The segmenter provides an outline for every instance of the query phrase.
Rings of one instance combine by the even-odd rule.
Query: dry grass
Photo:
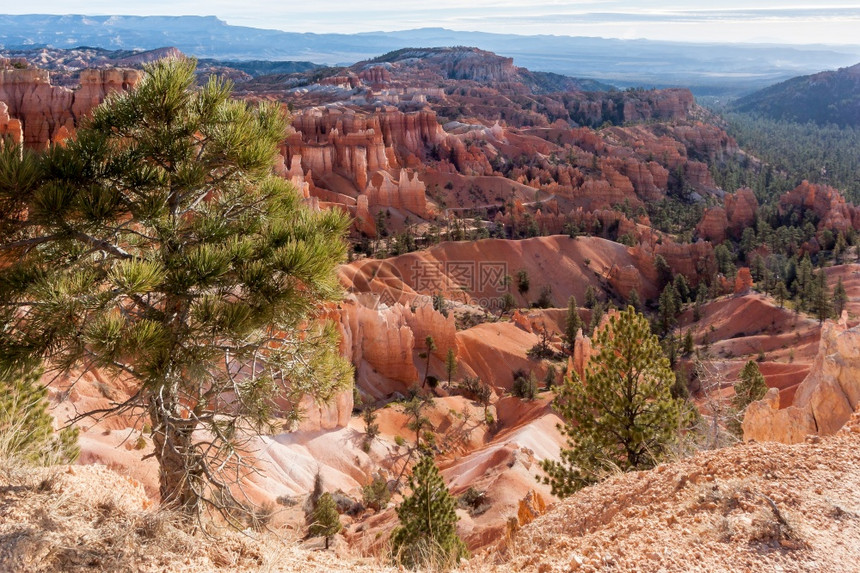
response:
[[[343,561],[330,552],[312,552],[298,548],[296,533],[289,531],[237,531],[221,528],[195,532],[178,514],[158,510],[146,496],[140,485],[102,466],[65,466],[34,468],[4,460],[0,464],[4,471],[0,472],[0,571],[52,572],[133,571],[145,573],[159,571],[183,572],[236,571],[274,572],[297,571],[308,573],[319,571],[384,571],[379,563]]]

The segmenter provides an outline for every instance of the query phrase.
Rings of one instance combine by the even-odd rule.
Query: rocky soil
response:
[[[798,444],[750,443],[705,453],[648,471],[614,476],[550,507],[549,511],[510,536],[500,531],[493,543],[461,566],[462,571],[524,572],[613,571],[649,572],[848,571],[860,556],[860,504],[855,493],[860,486],[860,415],[856,414],[849,424],[835,435]],[[297,532],[288,530],[261,533],[217,531],[213,536],[184,533],[175,517],[157,511],[138,483],[99,465],[26,470],[3,463],[0,473],[0,569],[7,571],[180,571],[192,573],[211,571],[323,572],[389,570],[381,561],[356,557],[339,539],[328,553],[299,542]]]
[[[860,485],[860,415],[856,414],[851,423],[836,435],[799,444],[753,443],[698,454],[692,458],[659,466],[651,471],[619,475],[568,498],[516,534],[513,541],[499,553],[486,554],[472,561],[467,571],[566,572],[570,571],[689,572],[803,571],[838,572],[853,570],[860,555],[860,503],[856,494]]]
[[[158,510],[138,483],[100,465],[55,467],[38,469],[26,468],[0,461],[0,571],[31,573],[115,571],[190,573],[227,572],[308,573],[389,571],[388,567],[376,561],[343,556],[343,544],[335,544],[335,551],[323,552],[300,546],[298,533],[289,529],[258,532],[217,530],[208,535],[200,532],[190,534],[177,516]]]

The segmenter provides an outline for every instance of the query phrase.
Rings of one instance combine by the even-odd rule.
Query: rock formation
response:
[[[763,400],[749,405],[743,421],[744,440],[777,441],[785,443],[800,443],[810,434],[826,435],[835,433],[848,421],[860,402],[860,327],[847,328],[844,317],[839,323],[827,321],[822,329],[818,354],[808,375],[797,389],[792,405],[786,407],[780,404],[777,389],[771,389]]]
[[[715,244],[721,243],[726,239],[728,223],[728,218],[726,213],[726,209],[720,206],[716,206],[705,209],[701,219],[696,228],[696,232],[699,237]]]
[[[8,105],[4,102],[0,101],[0,141],[10,138],[13,144],[18,145],[22,143],[23,139],[23,130],[20,120],[11,118],[8,112]]]
[[[804,180],[800,185],[780,197],[779,204],[779,212],[784,215],[795,209],[802,216],[804,211],[811,210],[819,220],[818,228],[846,232],[852,228],[860,228],[860,209],[848,203],[838,190],[826,185],[812,184]]]
[[[748,227],[752,227],[755,223],[758,207],[758,203],[753,191],[749,188],[744,187],[737,190],[736,193],[725,196],[725,207],[728,223],[728,229],[730,234],[736,239],[740,239],[744,229]]]
[[[363,382],[361,390],[377,399],[390,395],[398,391],[402,392],[419,381],[419,376],[413,360],[413,353],[416,343],[416,338],[406,319],[407,309],[400,305],[390,307],[380,306],[377,299],[365,296],[360,298],[350,297],[344,301],[341,321],[343,345]]]
[[[414,172],[406,169],[400,169],[399,180],[395,181],[391,175],[384,171],[375,171],[366,187],[366,194],[369,205],[384,207],[392,207],[409,211],[423,218],[428,216],[426,193],[426,186],[417,176]]]
[[[106,97],[111,92],[125,90],[135,86],[141,75],[137,70],[114,69],[108,70],[83,70],[80,75],[81,87],[77,90],[52,85],[47,70],[29,69],[0,69],[0,102],[6,102],[9,117],[20,119],[23,129],[23,141],[28,147],[43,148],[54,140],[62,128],[66,134],[72,133],[78,122]]]

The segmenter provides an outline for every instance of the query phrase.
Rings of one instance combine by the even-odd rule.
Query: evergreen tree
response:
[[[790,294],[786,286],[784,281],[781,280],[776,283],[774,290],[774,295],[780,307],[780,308],[784,308],[785,300],[789,298]]]
[[[502,312],[508,312],[513,309],[516,305],[516,301],[511,293],[505,293],[502,298]]]
[[[363,486],[362,490],[363,498],[363,502],[365,506],[375,511],[379,511],[385,508],[391,499],[391,493],[388,487],[387,481],[379,474],[375,474],[370,484]]]
[[[365,442],[368,448],[371,441],[379,436],[380,430],[379,425],[377,422],[377,415],[376,411],[372,406],[368,405],[362,411],[362,419],[365,425]]]
[[[575,296],[569,297],[567,313],[565,323],[565,333],[564,337],[568,349],[572,354],[577,332],[583,327],[582,321],[578,309],[577,302]]]
[[[628,302],[628,305],[632,306],[635,310],[640,311],[641,307],[641,299],[638,290],[634,288],[630,291],[627,302]]]
[[[598,305],[598,300],[595,289],[592,285],[588,285],[585,292],[585,308],[593,309]]]
[[[676,299],[676,306],[679,310],[682,304],[690,301],[691,294],[691,290],[687,281],[684,275],[680,273],[674,276],[673,287],[675,291]]]
[[[425,375],[422,381],[422,389],[430,382],[432,387],[436,386],[433,382],[437,378],[431,377],[429,367],[432,354],[437,348],[435,341],[432,336],[428,335],[425,339],[425,351],[420,354],[420,356],[426,359],[425,368]]]
[[[670,267],[664,257],[659,254],[655,256],[654,263],[658,278],[658,284],[661,289],[665,287],[672,279],[672,272]]]
[[[693,335],[689,329],[684,336],[683,341],[683,350],[685,355],[691,355],[695,349],[695,345]]]
[[[538,389],[537,384],[537,380],[533,372],[526,373],[520,370],[514,373],[514,380],[511,389],[511,394],[516,397],[527,401],[535,399]]]
[[[432,296],[433,309],[441,313],[444,317],[448,317],[447,305],[445,300],[441,293],[437,293]]]
[[[697,291],[693,311],[693,321],[698,322],[702,317],[703,307],[707,300],[708,296],[708,289],[704,281],[700,281]]]
[[[428,400],[424,397],[420,396],[413,396],[413,398],[404,404],[404,413],[408,416],[407,427],[408,429],[415,432],[416,436],[415,440],[416,448],[421,449],[421,433],[424,428],[430,426],[431,422],[423,413],[423,408],[428,404]]]
[[[231,519],[240,505],[231,486],[256,469],[243,452],[248,435],[268,429],[278,396],[280,404],[298,404],[304,395],[326,400],[351,382],[350,365],[337,354],[335,326],[307,319],[320,303],[341,295],[335,268],[347,255],[343,235],[350,222],[340,210],[311,211],[288,182],[272,175],[272,166],[287,125],[279,104],[254,105],[230,99],[231,84],[214,78],[198,90],[194,60],[172,59],[149,64],[135,90],[108,98],[77,131],[76,138],[36,159],[17,153],[0,154],[0,173],[13,176],[0,178],[0,234],[4,259],[16,261],[0,270],[0,363],[19,364],[35,355],[60,372],[85,366],[121,375],[136,384],[129,400],[111,405],[114,413],[139,409],[149,414],[163,502],[190,515],[215,508]],[[278,415],[295,419],[299,412],[288,409]]]
[[[37,369],[24,374],[19,372],[9,371],[0,373],[0,458],[17,459],[40,465],[71,463],[77,459],[79,452],[77,444],[78,428],[68,428],[56,433],[53,428],[53,419],[47,410],[47,389],[39,382],[41,371]]]
[[[734,255],[730,248],[730,242],[728,245],[724,243],[723,244],[717,245],[714,250],[714,255],[719,272],[727,277],[734,276],[736,270],[734,263]]]
[[[841,317],[843,311],[847,302],[847,295],[841,276],[840,276],[834,289],[833,294],[833,308],[837,318]]]
[[[310,537],[325,537],[325,549],[328,549],[331,537],[337,534],[342,528],[335,500],[329,492],[325,492],[318,499],[312,514],[312,520],[309,530]]]
[[[805,255],[797,266],[797,275],[795,281],[795,292],[799,301],[799,310],[806,310],[812,307],[816,286],[813,266],[808,255]]]
[[[734,386],[735,395],[732,399],[730,414],[727,425],[729,430],[738,437],[742,436],[741,423],[747,407],[753,401],[761,400],[765,395],[768,388],[757,364],[750,359],[742,370],[738,381]]]
[[[590,333],[594,333],[599,326],[602,319],[605,313],[604,305],[598,302],[592,309],[591,318],[588,329]]]
[[[528,273],[525,269],[522,269],[517,272],[516,276],[518,292],[522,295],[525,295],[529,291],[530,285],[530,279]]]
[[[453,348],[449,348],[446,355],[446,363],[447,383],[449,387],[450,387],[453,376],[457,369],[458,365],[456,356]]]
[[[547,371],[544,380],[545,388],[550,391],[556,382],[557,372],[555,365],[550,364],[547,368]]]
[[[845,252],[848,246],[844,234],[840,231],[837,236],[833,250],[833,254],[836,264],[841,264],[842,260],[842,256]]]
[[[552,297],[552,289],[551,285],[546,285],[540,289],[541,291],[537,300],[534,304],[535,307],[544,309],[549,308],[553,306]]]
[[[630,308],[611,318],[607,326],[595,333],[594,340],[597,353],[589,362],[582,382],[573,371],[561,387],[554,404],[565,424],[561,429],[567,437],[567,447],[561,451],[561,461],[546,460],[541,464],[547,475],[543,480],[551,486],[554,495],[567,496],[584,486],[595,482],[605,473],[616,467],[624,471],[650,468],[660,461],[677,438],[679,424],[689,411],[683,400],[673,398],[671,392],[675,376],[662,352],[657,337],[651,334],[647,319]]]
[[[831,293],[826,282],[826,274],[822,268],[813,276],[811,292],[809,299],[810,309],[821,323],[826,319],[831,316],[833,309],[831,303]]]
[[[673,285],[669,284],[660,295],[658,303],[658,327],[660,334],[664,336],[670,332],[677,322],[676,319],[678,309],[677,304],[677,297]]]
[[[456,513],[456,500],[449,492],[431,456],[425,455],[417,463],[409,480],[410,496],[406,497],[396,510],[400,523],[392,535],[392,550],[395,560],[409,568],[415,569],[430,565],[447,568],[453,567],[462,558],[468,556],[468,551],[456,531],[456,525],[459,519]]]

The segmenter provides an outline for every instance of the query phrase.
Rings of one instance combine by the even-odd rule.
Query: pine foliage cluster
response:
[[[229,488],[255,469],[243,450],[242,437],[266,429],[273,415],[296,419],[295,405],[306,394],[325,401],[351,381],[350,367],[337,353],[335,327],[315,318],[320,303],[340,296],[335,267],[345,258],[347,217],[338,210],[311,211],[291,184],[272,174],[272,166],[287,127],[285,112],[277,104],[253,104],[232,99],[230,82],[214,78],[198,89],[194,60],[172,59],[152,63],[135,89],[109,97],[77,131],[76,138],[39,156],[7,146],[0,157],[0,252],[13,263],[0,270],[0,367],[13,368],[38,357],[55,372],[90,366],[138,381],[130,400],[113,404],[114,413],[137,408],[149,414],[160,475],[162,500],[191,513],[205,508],[229,511],[237,503]],[[201,430],[212,439],[199,440]]]
[[[728,421],[728,429],[738,437],[742,437],[743,433],[741,425],[747,406],[753,402],[764,398],[768,388],[758,366],[754,361],[749,360],[740,373],[739,379],[734,386],[735,395],[732,399]]]
[[[594,483],[609,472],[648,469],[663,459],[677,440],[680,427],[687,423],[690,412],[683,398],[673,398],[671,391],[675,378],[656,336],[652,334],[648,320],[629,306],[625,311],[612,316],[607,325],[594,334],[594,346],[598,352],[588,363],[583,381],[572,371],[559,390],[554,405],[566,424],[559,428],[567,437],[567,448],[562,449],[560,461],[546,460],[541,464],[547,475],[543,480],[552,487],[553,495],[566,496],[587,485]]]
[[[53,417],[48,413],[47,390],[39,381],[41,371],[32,370],[27,373],[15,372],[0,372],[0,457],[9,460],[17,460],[38,465],[48,465],[60,463],[72,463],[77,459],[79,452],[77,442],[78,428],[67,428],[55,433],[53,425]]]
[[[434,568],[445,569],[452,567],[468,554],[467,548],[457,533],[456,526],[459,519],[456,513],[457,501],[449,492],[431,456],[425,454],[415,466],[408,482],[412,493],[395,509],[401,524],[392,534],[392,552],[396,561],[409,568],[415,569],[432,565]]]
[[[331,493],[325,492],[317,500],[311,515],[311,522],[308,533],[312,537],[324,537],[326,550],[328,548],[331,537],[341,531],[342,527],[336,503]]]

